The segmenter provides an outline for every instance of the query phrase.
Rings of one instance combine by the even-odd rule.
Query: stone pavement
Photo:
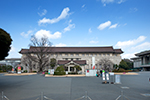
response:
[[[38,74],[32,75],[9,76],[5,76],[1,74],[0,75],[0,98],[1,96],[2,91],[3,91],[5,95],[10,99],[8,100],[40,100],[41,92],[46,97],[55,100],[75,100],[84,96],[86,91],[87,91],[87,95],[92,99],[90,100],[115,100],[119,96],[121,91],[123,91],[124,95],[130,100],[150,100],[150,84],[148,80],[150,76],[150,72],[142,73],[138,72],[139,75],[121,75],[121,84],[102,84],[102,81],[100,77],[46,77],[43,75]],[[85,99],[80,99],[83,100]]]

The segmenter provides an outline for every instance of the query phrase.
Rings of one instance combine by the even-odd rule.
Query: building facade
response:
[[[148,51],[143,51],[139,53],[138,53],[134,55],[138,57],[134,58],[130,58],[133,60],[134,64],[134,68],[140,67],[145,71],[150,71],[150,50],[146,50]]]
[[[49,58],[49,63],[51,58],[55,58],[57,60],[57,64],[55,68],[62,65],[65,66],[65,71],[71,72],[77,70],[73,67],[76,65],[80,66],[82,68],[82,72],[84,73],[86,69],[92,69],[93,67],[92,62],[92,58],[96,59],[95,60],[94,63],[96,64],[94,65],[96,69],[103,69],[103,65],[99,63],[102,59],[106,59],[112,61],[110,62],[114,63],[109,67],[113,67],[113,65],[114,64],[119,64],[121,60],[121,54],[124,52],[120,49],[115,49],[111,46],[109,47],[45,47],[48,49],[46,54]],[[37,50],[38,47],[31,47],[28,49],[22,49],[19,53],[23,54],[22,55],[21,59],[23,59],[26,55],[30,53],[30,54],[34,56],[37,52],[38,54]],[[36,67],[39,65],[35,63],[34,65],[35,67],[33,70],[37,70]],[[21,63],[23,67],[26,67],[27,64],[25,64]],[[46,69],[49,69],[50,67],[51,66],[47,66]],[[39,50],[40,48],[38,49]]]

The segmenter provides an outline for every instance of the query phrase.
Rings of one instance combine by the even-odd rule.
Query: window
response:
[[[101,54],[98,55],[101,56]]]
[[[65,58],[65,60],[68,60],[68,58]]]
[[[68,56],[66,53],[65,56]]]
[[[79,54],[76,54],[76,56],[79,56]]]
[[[81,55],[84,56],[84,54]]]

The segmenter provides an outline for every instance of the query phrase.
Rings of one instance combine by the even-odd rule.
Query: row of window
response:
[[[117,54],[116,54],[51,54],[51,56],[114,56],[112,55],[117,56]]]

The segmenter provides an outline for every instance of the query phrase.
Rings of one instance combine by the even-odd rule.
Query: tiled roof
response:
[[[135,54],[137,56],[141,56],[150,54],[150,50],[148,50]]]
[[[120,49],[113,49],[113,47],[111,46],[107,47],[30,47],[30,49],[23,49],[18,53],[22,53],[20,54],[31,52],[29,53],[36,52],[34,53],[39,52],[42,50],[43,52],[47,52],[51,53],[49,52],[58,53],[120,53],[120,54],[124,52]]]
[[[78,64],[82,65],[86,64],[86,60],[74,60],[76,61],[72,60],[58,60],[58,65],[63,65],[68,63],[72,61]]]

